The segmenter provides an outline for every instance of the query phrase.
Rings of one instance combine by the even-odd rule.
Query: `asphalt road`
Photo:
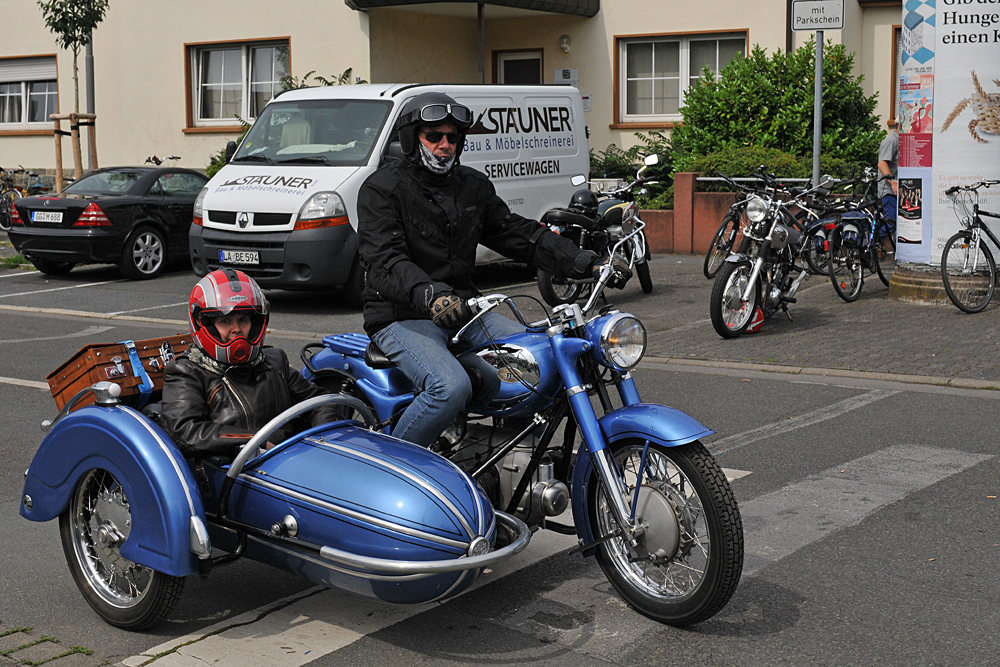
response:
[[[634,284],[612,300],[641,317],[649,330],[650,354],[635,376],[645,401],[669,403],[717,431],[705,441],[732,477],[744,520],[748,552],[743,580],[732,602],[715,618],[687,630],[652,623],[623,605],[593,561],[566,552],[573,542],[540,532],[523,561],[484,576],[476,589],[449,603],[409,610],[357,600],[246,560],[217,570],[204,580],[189,576],[184,595],[167,622],[147,633],[120,632],[97,619],[76,589],[65,566],[56,523],[35,524],[17,517],[22,475],[42,437],[38,424],[55,413],[43,376],[86,344],[183,332],[186,300],[194,276],[180,271],[148,283],[124,283],[113,268],[85,267],[57,279],[16,271],[0,272],[0,414],[5,454],[0,474],[0,663],[52,659],[77,646],[93,651],[57,657],[52,665],[115,663],[173,665],[507,664],[948,665],[996,665],[1000,552],[997,518],[1000,441],[995,415],[1000,392],[984,388],[1000,382],[996,350],[997,308],[972,318],[950,310],[889,302],[880,283],[869,283],[857,304],[840,303],[829,285],[813,277],[791,312],[796,321],[774,318],[760,334],[731,341],[718,339],[706,318],[710,283],[700,276],[700,258],[659,256],[652,263],[655,291],[644,296]],[[273,329],[267,341],[285,348],[294,360],[298,347],[327,333],[360,330],[360,318],[335,294],[271,293]],[[486,278],[491,289],[536,294],[523,272],[501,270]]]

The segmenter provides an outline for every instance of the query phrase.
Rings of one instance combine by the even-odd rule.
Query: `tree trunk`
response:
[[[79,48],[75,48],[73,51],[73,68],[74,90],[74,112],[79,114],[80,110],[79,99],[79,88],[78,65],[78,58]]]

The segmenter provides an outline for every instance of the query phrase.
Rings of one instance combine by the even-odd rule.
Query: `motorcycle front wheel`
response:
[[[542,270],[537,271],[537,282],[540,294],[545,302],[550,306],[573,303],[589,292],[590,285],[586,283],[572,282],[564,278],[554,275]]]
[[[710,300],[710,313],[713,326],[718,334],[724,338],[734,338],[740,336],[747,328],[752,320],[759,301],[759,288],[752,289],[749,300],[743,302],[742,296],[747,286],[752,269],[751,264],[744,262],[739,263],[726,263],[716,276]]]
[[[60,536],[70,571],[78,587],[91,607],[109,624],[129,630],[142,630],[156,625],[170,612],[183,590],[184,579],[159,572],[128,560],[121,555],[120,546],[126,542],[131,531],[133,517],[128,499],[119,481],[107,470],[94,469],[85,474],[72,496],[68,508],[59,518]]]
[[[727,603],[737,588],[743,568],[744,542],[741,518],[734,494],[724,474],[711,454],[698,442],[669,448],[639,440],[624,440],[612,446],[613,457],[629,495],[625,506],[631,506],[635,498],[635,521],[646,528],[632,549],[621,536],[609,539],[597,546],[596,557],[609,581],[628,603],[640,613],[660,622],[680,626],[701,622],[718,613]],[[593,484],[588,507],[596,539],[612,535],[618,530],[603,484]]]

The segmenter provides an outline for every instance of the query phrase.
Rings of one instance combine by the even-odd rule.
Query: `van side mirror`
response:
[[[232,159],[237,149],[237,143],[234,141],[229,141],[226,146],[225,151],[225,162],[228,164]]]
[[[384,164],[390,161],[395,160],[402,159],[404,155],[399,141],[390,142],[381,160],[381,164]]]

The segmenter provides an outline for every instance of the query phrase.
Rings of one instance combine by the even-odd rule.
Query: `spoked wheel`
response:
[[[537,284],[542,297],[549,306],[573,303],[590,292],[591,283],[572,282],[568,279],[541,270],[537,271]]]
[[[740,215],[736,212],[731,210],[724,218],[719,228],[714,235],[704,259],[703,272],[707,279],[713,279],[722,266],[725,259],[733,250],[736,246],[736,242],[741,233],[740,224]]]
[[[16,198],[10,190],[0,195],[0,231],[6,232],[10,230],[12,225],[11,207],[12,207],[14,199]]]
[[[119,549],[128,539],[132,524],[132,515],[129,502],[119,481],[108,471],[95,469],[88,472],[82,479],[72,497],[68,508],[60,517],[60,532],[65,556],[74,579],[87,601],[102,618],[111,625],[132,630],[149,628],[162,620],[171,610],[183,590],[184,578],[164,574],[125,559]]]
[[[721,469],[708,451],[699,442],[668,448],[638,440],[628,440],[614,444],[613,454],[629,496],[625,505],[630,506],[637,487],[636,521],[646,527],[634,548],[618,536],[598,545],[596,556],[609,581],[633,608],[650,618],[673,625],[688,625],[708,619],[723,608],[736,590],[742,572],[744,547],[741,517],[733,492]],[[596,539],[611,535],[618,530],[603,484],[595,484],[588,503]]]
[[[828,267],[827,232],[821,227],[810,233],[805,241],[807,245],[805,252],[805,258],[811,272],[817,275],[826,275],[828,272]]]
[[[996,265],[991,251],[984,242],[969,231],[960,231],[951,237],[946,243],[942,253],[941,264],[942,279],[948,296],[959,309],[968,313],[977,313],[985,309],[991,300],[996,282]]]
[[[739,336],[747,329],[754,315],[758,303],[759,289],[751,290],[750,298],[744,302],[742,298],[747,286],[751,272],[751,264],[745,263],[726,263],[717,275],[713,287],[710,304],[711,318],[713,326],[718,334],[725,338],[734,338]]]
[[[831,239],[831,248],[828,254],[828,272],[835,290],[840,298],[848,302],[853,302],[859,298],[863,286],[864,268],[860,249],[856,247],[846,247],[837,240]]]
[[[873,242],[875,246],[873,253],[876,263],[875,269],[882,283],[888,287],[895,268],[896,241],[892,232],[884,222],[879,222],[876,227]]]

